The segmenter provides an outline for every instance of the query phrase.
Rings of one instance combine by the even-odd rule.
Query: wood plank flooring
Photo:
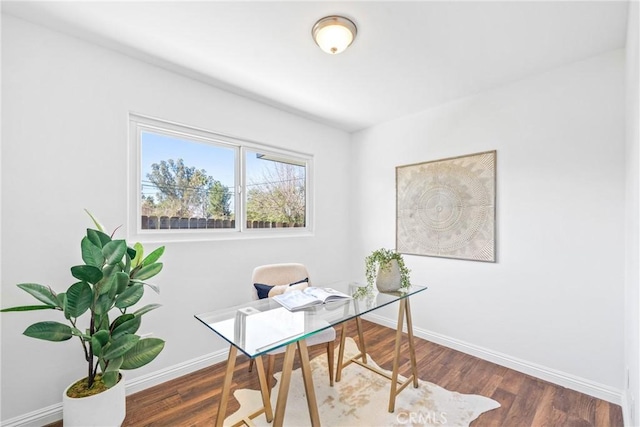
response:
[[[439,385],[453,391],[478,394],[493,398],[501,404],[500,408],[485,413],[472,423],[472,427],[487,426],[579,426],[614,427],[623,426],[621,407],[535,378],[424,340],[415,338],[419,378]],[[214,425],[224,372],[224,362],[132,395],[127,397],[127,416],[123,426],[210,426]],[[395,330],[363,320],[367,350],[384,369],[392,369],[392,358]],[[242,388],[260,389],[256,372],[248,373],[248,358],[239,357],[231,389]],[[401,373],[409,373],[408,346],[405,339],[402,353],[408,355],[401,360]],[[230,414],[238,409],[238,402],[231,397],[226,414]],[[324,352],[323,345],[310,349],[310,357],[314,357]],[[349,337],[356,337],[355,322],[349,322],[347,332]],[[276,371],[281,371],[282,355],[276,360]],[[49,426],[62,427],[62,421]],[[296,359],[294,369],[299,366]]]

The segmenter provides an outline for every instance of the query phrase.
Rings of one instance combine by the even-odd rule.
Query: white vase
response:
[[[68,387],[63,393],[63,425],[66,427],[110,427],[121,426],[126,414],[126,398],[124,377],[121,377],[120,381],[114,386],[99,394],[81,398],[72,398],[67,395]]]
[[[401,278],[400,269],[396,259],[392,259],[388,268],[383,268],[380,266],[376,279],[376,286],[380,292],[387,292],[396,291],[400,289],[401,283]]]

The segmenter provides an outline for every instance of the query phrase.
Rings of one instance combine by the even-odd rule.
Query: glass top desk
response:
[[[230,344],[224,382],[216,420],[216,426],[223,425],[238,350],[249,357],[254,358],[259,378],[264,408],[250,415],[250,420],[263,413],[269,423],[273,418],[273,426],[282,426],[296,346],[299,350],[303,376],[312,425],[319,427],[320,423],[311,374],[307,347],[304,339],[325,329],[341,324],[342,328],[336,375],[336,381],[340,381],[342,368],[352,363],[356,363],[390,379],[391,385],[389,404],[389,412],[394,412],[395,397],[410,383],[418,387],[416,362],[409,297],[426,290],[424,286],[412,286],[407,290],[385,293],[374,291],[366,293],[361,285],[345,282],[328,285],[332,288],[353,296],[353,298],[319,305],[296,311],[289,311],[271,298],[253,301],[237,306],[194,315],[197,319]],[[399,308],[392,375],[390,375],[367,364],[366,351],[360,319],[362,315],[399,301]],[[272,408],[261,356],[282,346],[286,347],[275,412]],[[411,374],[404,383],[398,383],[398,373],[403,324],[406,318],[411,365]],[[359,354],[345,361],[344,357],[345,331],[345,321],[356,319],[358,334]]]

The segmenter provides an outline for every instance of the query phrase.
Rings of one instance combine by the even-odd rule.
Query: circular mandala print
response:
[[[493,249],[493,173],[486,174],[486,168],[473,168],[476,163],[463,159],[453,159],[449,161],[429,163],[411,167],[406,175],[398,177],[398,248],[406,253],[435,255],[478,259],[481,252],[484,258],[489,243]]]
[[[454,190],[444,187],[431,187],[423,194],[418,202],[419,209],[416,209],[417,216],[424,226],[432,230],[448,230],[458,222],[462,211],[461,206],[462,204],[459,196]]]

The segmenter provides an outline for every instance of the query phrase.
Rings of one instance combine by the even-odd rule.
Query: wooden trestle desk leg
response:
[[[215,426],[218,427],[222,427],[224,422],[227,405],[230,392],[230,388],[234,371],[236,359],[237,351],[236,347],[230,346],[222,391],[218,407]]]
[[[225,419],[227,405],[230,393],[230,389],[235,367],[237,352],[237,347],[230,346],[224,380],[215,425],[217,427],[222,427]],[[273,421],[273,413],[270,401],[267,382],[263,364],[261,357],[256,357],[255,363],[258,373],[263,403],[263,408],[257,411],[235,424],[236,425],[246,424],[247,425],[252,425],[250,420],[264,412],[267,422]]]
[[[327,355],[329,372],[330,386],[333,387],[334,385],[334,342],[332,341],[328,343],[327,344]]]
[[[350,358],[345,364],[344,361],[344,351],[346,339],[346,322],[342,323],[340,345],[337,366],[336,370],[335,381],[338,382],[341,380],[341,373],[344,367],[360,358],[362,359],[362,363],[366,365],[367,361],[366,348],[363,331],[361,317],[357,317],[355,318],[357,329],[359,354]]]
[[[356,322],[359,341],[358,346],[362,356],[362,362],[366,364],[367,362],[367,356],[365,342],[364,338],[361,318],[359,316],[355,318]]]
[[[418,383],[417,364],[415,351],[413,331],[412,323],[412,319],[410,306],[410,302],[409,298],[406,298],[406,312],[407,330],[409,346],[410,353],[411,367],[413,378],[413,384],[414,388],[418,388]]]
[[[410,310],[409,297],[400,300],[395,346],[393,368],[391,380],[391,387],[389,403],[389,412],[394,412],[396,396],[412,381],[414,387],[418,387],[416,358],[415,355],[415,348],[413,338],[412,324]],[[398,389],[398,376],[400,356],[400,352],[403,329],[403,323],[406,316],[407,323],[408,335],[412,375]]]
[[[341,337],[340,341],[338,358],[336,370],[335,381],[340,383],[341,378],[341,374],[343,366],[344,351],[346,336],[345,334],[346,332],[345,322],[343,322],[341,328]]]
[[[273,427],[282,427],[283,423],[284,415],[291,377],[293,362],[295,355],[296,343],[287,345],[284,357],[281,377],[273,422]]]
[[[391,386],[389,402],[389,412],[394,412],[396,396],[411,382],[416,389],[418,386],[417,365],[416,361],[414,340],[409,299],[408,297],[399,300],[399,308],[394,353],[393,369],[391,375],[367,364],[366,349],[360,317],[356,317],[356,322],[358,330],[359,354],[350,358],[344,363],[344,349],[346,338],[344,322],[341,329],[341,336],[339,352],[336,373],[336,382],[340,382],[342,369],[352,363],[356,363],[391,380]],[[404,382],[399,385],[398,381],[400,358],[400,352],[403,332],[403,328],[405,317],[407,324],[409,349],[411,366],[411,376]]]
[[[312,376],[306,342],[302,340],[297,343],[289,344],[286,349],[284,357],[282,372],[273,422],[273,427],[282,427],[286,408],[286,404],[290,383],[294,358],[295,356],[296,344],[299,349],[303,376],[312,426],[315,427],[320,427],[318,408],[313,385]]]
[[[270,397],[270,383],[267,379],[265,373],[262,358],[260,355],[259,357],[255,358],[255,362],[258,372],[259,379],[266,421],[270,423],[273,419],[273,411],[271,406]]]
[[[298,342],[298,348],[300,356],[303,378],[311,422],[313,427],[320,426],[319,414],[315,392],[313,384],[311,367],[310,366],[308,351],[306,343],[303,339]]]

